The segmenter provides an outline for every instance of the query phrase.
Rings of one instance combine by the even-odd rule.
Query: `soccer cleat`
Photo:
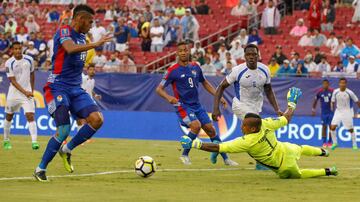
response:
[[[325,148],[329,147],[328,146],[328,144],[327,143],[323,143],[322,147]]]
[[[359,149],[358,148],[357,145],[355,145],[351,148],[355,151]]]
[[[332,147],[332,143],[330,142],[328,142],[327,145],[328,148],[331,148]]]
[[[38,150],[40,146],[38,142],[33,142],[32,145],[32,149],[34,150]]]
[[[69,172],[70,173],[74,172],[74,168],[72,164],[71,163],[71,153],[66,153],[62,151],[62,149],[63,145],[62,145],[59,150],[59,154],[60,156],[63,160],[65,170]]]
[[[234,161],[229,158],[228,158],[224,160],[224,164],[228,166],[238,166],[239,164],[238,163]]]
[[[330,172],[330,176],[331,175],[337,176],[339,174],[337,169],[336,166],[332,166],[334,167],[329,168]]]
[[[328,150],[324,149],[323,148],[323,152],[324,152],[322,156],[327,157],[329,157],[330,154]]]
[[[338,146],[337,142],[336,144],[335,142],[333,145],[332,143],[331,150],[335,150]]]
[[[12,146],[9,140],[5,140],[3,144],[3,146],[5,150],[9,150],[12,149]]]
[[[36,173],[36,169],[33,174],[33,175],[35,178],[37,180],[41,182],[49,182],[49,181],[46,175],[46,171],[45,170],[41,170],[37,172]]]
[[[192,164],[190,159],[189,156],[183,155],[180,157],[180,159],[184,165],[191,165]]]

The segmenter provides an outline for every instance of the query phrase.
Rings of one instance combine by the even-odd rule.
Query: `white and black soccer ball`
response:
[[[156,171],[156,164],[154,160],[149,156],[141,156],[135,163],[135,170],[136,174],[140,176],[145,178],[148,177],[152,176]]]

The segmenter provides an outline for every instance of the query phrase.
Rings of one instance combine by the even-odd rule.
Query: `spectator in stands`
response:
[[[211,59],[209,57],[205,57],[205,64],[201,66],[202,71],[205,76],[216,76],[217,74],[217,70],[215,66],[211,63]]]
[[[0,66],[0,72],[5,72],[6,70],[6,66],[5,65],[6,61],[10,58],[10,56],[6,54],[2,55]]]
[[[51,58],[47,58],[43,64],[41,66],[39,70],[45,72],[47,72],[51,70],[52,68]]]
[[[165,43],[163,44],[168,45],[173,45],[177,43],[180,30],[180,20],[176,17],[175,12],[176,11],[170,11],[168,21],[167,19],[166,26],[165,25],[166,29]]]
[[[360,63],[360,52],[359,48],[355,45],[353,44],[353,40],[352,38],[348,38],[346,41],[346,45],[344,49],[341,52],[341,57],[343,61],[345,67],[346,66],[347,66],[349,56],[353,56],[355,57],[357,62]]]
[[[237,41],[236,41],[234,46],[230,49],[230,52],[234,59],[235,60],[240,60],[238,59],[244,60],[244,50],[241,46],[241,42],[239,40]]]
[[[279,70],[277,71],[276,76],[279,77],[286,77],[292,74],[293,71],[291,65],[290,67],[290,63],[289,60],[284,60],[282,65],[281,65]]]
[[[324,56],[323,56],[320,63],[317,66],[317,72],[323,72],[321,73],[327,72],[331,72],[331,68],[328,62],[327,63],[327,58]]]
[[[115,52],[116,46],[116,40],[117,39],[113,38],[113,40],[105,43],[103,46],[103,50],[106,52]],[[114,26],[110,25],[107,28],[107,32],[106,32],[109,37],[114,37],[114,32],[115,30]]]
[[[354,13],[352,19],[352,23],[360,23],[360,0],[354,0],[352,4],[352,5],[355,9],[354,8]]]
[[[276,58],[272,57],[270,61],[270,64],[268,66],[269,69],[271,74],[271,77],[274,77],[279,69],[280,67],[281,66],[277,63]]]
[[[154,12],[159,11],[164,11],[166,7],[164,0],[154,0],[154,3],[153,1],[151,10]]]
[[[140,17],[142,17],[142,15],[139,11],[138,9],[134,8],[130,14],[130,18],[131,20],[136,22],[139,21]]]
[[[360,72],[359,63],[355,61],[355,57],[352,55],[351,54],[348,58],[348,62],[349,61],[345,69],[346,74],[347,73],[351,73]]]
[[[47,57],[46,48],[47,50],[47,44],[45,40],[44,39],[42,32],[37,32],[36,35],[34,42],[34,46],[39,52],[38,58],[40,66],[41,65],[45,62],[45,61]]]
[[[318,47],[323,46],[326,42],[327,40],[325,35],[320,33],[319,30],[315,29],[314,31],[314,35],[312,40],[313,46],[317,46]]]
[[[29,14],[34,15],[32,16],[39,17],[40,15],[40,9],[37,2],[33,0],[28,8]]]
[[[137,38],[138,36],[138,31],[136,27],[132,21],[130,19],[127,23],[127,24],[129,28],[129,33],[130,31],[131,38]]]
[[[233,65],[231,61],[227,61],[229,62],[226,62],[225,68],[221,71],[222,75],[226,76],[230,74],[232,71]]]
[[[181,16],[185,15],[186,9],[181,1],[180,3],[179,1],[178,5],[175,10],[175,15],[177,16]]]
[[[175,14],[176,7],[175,9],[174,2],[171,0],[167,2],[167,5],[164,11],[165,15],[166,16],[170,14],[170,13],[174,13]]]
[[[151,43],[150,28],[150,24],[149,22],[145,22],[142,26],[141,28],[140,37],[142,40],[141,46],[142,50],[142,51],[147,52],[149,52],[151,49]]]
[[[310,8],[310,2],[312,1],[308,0],[302,0],[300,5],[300,9],[304,12],[304,11],[308,11]]]
[[[205,53],[204,57],[206,57],[210,58],[210,59],[212,63],[214,59],[213,54],[214,54],[212,46],[208,46]]]
[[[17,41],[21,43],[25,43],[29,40],[29,36],[26,32],[24,27],[21,27],[19,32],[20,33],[16,34],[15,39],[15,41]]]
[[[240,41],[240,44],[242,48],[246,48],[244,47],[246,46],[248,41],[248,37],[246,29],[242,29],[241,28],[240,33],[237,37],[235,37],[231,43],[231,46],[234,46],[236,41]]]
[[[107,62],[107,59],[105,55],[103,55],[103,51],[102,48],[97,48],[95,49],[96,53],[96,54],[93,59],[92,62],[96,67],[100,67],[103,68]]]
[[[51,8],[51,9],[48,15],[49,15],[48,23],[49,22],[58,22],[60,19],[60,14],[57,10],[57,6],[55,5],[54,4]]]
[[[104,18],[106,20],[111,20],[118,15],[114,7],[115,6],[110,5],[106,11]]]
[[[330,4],[330,0],[326,0],[325,3],[325,7],[323,9],[322,21],[321,26],[321,30],[324,32],[329,31],[329,32],[333,31],[333,24],[335,20],[335,8],[334,6]]]
[[[315,29],[320,30],[321,16],[321,7],[318,6],[320,5],[315,3],[313,4],[312,4],[309,11],[309,15],[308,17],[310,25],[309,28],[311,29]]]
[[[200,0],[199,3],[199,4],[200,5],[196,6],[197,14],[202,15],[206,15],[211,14],[211,10],[209,6],[208,5],[205,0]]]
[[[290,34],[292,36],[296,37],[300,37],[307,33],[308,29],[304,24],[304,22],[303,18],[301,18],[297,20],[296,25],[296,26],[291,29]]]
[[[164,32],[164,28],[161,26],[160,25],[159,20],[156,18],[154,18],[154,26],[150,28],[151,44],[151,52],[162,52],[164,44],[163,38]]]
[[[7,53],[9,49],[10,45],[10,41],[6,38],[5,39],[5,34],[2,32],[0,32],[0,57]]]
[[[269,35],[273,35],[277,34],[277,28],[279,27],[280,23],[280,18],[281,16],[279,11],[274,5],[274,4],[273,0],[269,0],[268,3],[267,7],[264,10],[262,16],[261,22],[261,26],[265,29],[264,32],[265,34]]]
[[[304,67],[307,68],[308,72],[316,72],[317,70],[317,64],[314,62],[313,61],[311,56],[309,57],[308,55],[306,58],[305,56],[304,63]]]
[[[105,15],[106,11],[106,10],[103,4],[101,4],[100,3],[99,8],[96,9],[96,13],[98,14],[102,14]]]
[[[127,49],[128,49],[128,42],[129,42],[131,37],[130,32],[130,31],[127,25],[125,25],[124,20],[123,18],[119,18],[118,23],[118,24],[115,28],[114,35],[116,39],[116,51],[123,52]]]
[[[342,36],[338,36],[337,39],[338,43],[336,47],[335,45],[331,50],[331,55],[335,56],[339,56],[341,52],[346,46],[346,45]]]
[[[225,44],[221,44],[219,50],[216,52],[220,55],[219,56],[220,61],[224,61],[226,58],[226,54],[227,50]]]
[[[23,15],[22,17],[21,17],[17,20],[17,24],[16,33],[19,33],[21,28],[24,28],[26,33],[30,33],[25,25],[26,19]]]
[[[327,40],[325,44],[325,46],[331,49],[332,50],[336,47],[338,46],[338,39],[336,37],[334,32],[331,32],[328,39]]]
[[[224,44],[227,51],[228,50],[230,49],[230,46],[227,42],[224,36],[219,36],[218,41],[218,42],[214,44],[214,50],[219,50],[220,46]]]
[[[261,38],[258,33],[258,30],[255,28],[253,28],[251,32],[251,33],[248,38],[248,42],[246,43],[251,44],[259,45],[263,43],[263,42]]]
[[[3,14],[7,15],[13,12],[13,9],[8,6],[8,2],[7,1],[3,1],[2,4],[1,10],[1,14]]]
[[[30,56],[35,60],[37,60],[37,55],[38,57],[39,51],[34,47],[34,43],[33,41],[29,41],[28,44],[28,49],[26,49],[25,54],[29,55]]]
[[[304,63],[303,60],[300,59],[300,57],[299,53],[295,52],[292,52],[291,55],[291,59],[290,63],[291,67],[295,68],[295,69],[297,68],[299,63],[303,64]]]
[[[225,55],[225,58],[222,62],[224,67],[225,66],[226,66],[228,62],[231,62],[232,66],[233,67],[237,66],[237,63],[235,59],[234,60],[231,54],[231,52],[227,51]]]
[[[304,63],[298,63],[296,67],[296,70],[295,68],[293,73],[295,77],[306,77],[308,73],[308,72],[307,68],[302,64]]]
[[[312,31],[310,30],[308,30],[305,36],[304,34],[300,39],[298,43],[298,45],[303,47],[304,46],[313,46],[313,40]]]
[[[109,59],[106,64],[104,66],[103,71],[106,72],[118,72],[119,70],[120,63],[121,61],[117,58],[117,54],[116,53],[112,53],[110,57],[110,61]]]
[[[12,36],[15,36],[17,28],[17,24],[15,20],[15,19],[10,18],[6,23],[5,26],[5,32],[10,32]]]
[[[126,19],[130,18],[130,11],[129,7],[125,6],[123,6],[121,10],[119,6],[119,10],[120,11],[117,11],[118,15],[123,18]],[[116,4],[118,6],[120,5]],[[117,10],[116,8],[114,9]]]
[[[154,15],[152,11],[151,10],[151,9],[150,5],[146,5],[145,10],[143,13],[143,15],[147,21],[151,22],[152,20]]]
[[[344,66],[342,61],[338,61],[336,66],[334,67],[332,71],[335,72],[345,72]]]
[[[258,15],[257,9],[259,5],[260,6],[262,2],[261,0],[260,0],[256,2],[253,0],[248,0],[248,4],[247,8],[248,14],[248,18],[252,18]],[[254,19],[256,20],[252,22],[256,24],[257,24],[258,20],[257,17]]]
[[[277,45],[276,47],[276,51],[275,52],[272,56],[272,58],[275,58],[277,63],[280,65],[282,65],[284,60],[287,60],[287,58],[285,54],[284,55],[282,51],[282,47],[281,45]]]
[[[25,17],[29,15],[29,11],[26,5],[24,0],[18,0],[20,1],[16,4],[14,6],[13,12],[17,14],[16,16],[19,17]]]
[[[137,73],[137,68],[134,62],[129,58],[127,54],[123,55],[121,62],[120,60],[120,65],[119,72],[126,73]]]
[[[192,47],[190,51],[192,56],[194,54],[197,52],[201,52],[204,56],[205,55],[205,51],[201,46],[201,45],[200,41],[196,41],[193,48]]]
[[[90,32],[90,33],[92,37],[92,42],[96,42],[100,40],[103,37],[107,35],[107,32],[103,26],[102,27],[99,19],[96,19],[95,22],[95,26],[92,27],[89,32]]]
[[[243,16],[247,16],[248,14],[247,5],[249,4],[243,4],[242,1],[239,1],[238,5],[237,5],[234,7],[232,9],[230,14],[233,16],[237,16],[238,17]]]
[[[160,26],[165,27],[166,19],[166,17],[162,14],[165,14],[161,11],[156,11],[154,16],[153,17],[152,21],[151,22],[151,26],[155,25],[154,24],[154,20],[156,17],[159,21]]]
[[[191,0],[190,6],[188,7],[187,8],[191,10],[191,14],[193,15],[197,15],[197,10],[195,0]]]
[[[321,52],[320,53],[320,48],[319,47],[315,47],[314,51],[315,49],[314,61],[317,65],[318,64],[320,63],[322,59],[324,54]]]
[[[217,70],[217,74],[218,76],[221,75],[221,71],[223,68],[223,66],[220,60],[220,56],[219,53],[215,52],[214,52],[213,56],[213,60],[212,63],[216,69]]]
[[[195,16],[191,15],[191,11],[190,9],[186,9],[185,15],[181,18],[180,22],[182,30],[182,39],[185,40],[191,41],[195,41],[199,39],[198,32],[200,26]]]

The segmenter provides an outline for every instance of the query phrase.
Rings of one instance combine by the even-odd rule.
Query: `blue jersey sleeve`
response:
[[[60,44],[64,44],[62,43],[67,40],[71,40],[71,31],[69,26],[62,26],[61,28],[60,26],[59,32],[59,36]]]
[[[169,70],[165,72],[162,80],[161,83],[162,86],[166,87],[174,81],[173,71],[169,71]]]

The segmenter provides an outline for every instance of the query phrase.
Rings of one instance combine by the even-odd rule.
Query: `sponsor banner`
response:
[[[120,111],[103,111],[105,121],[102,128],[98,131],[95,137],[106,138],[117,138],[157,140],[170,140],[177,141],[187,131],[179,125],[177,117],[175,113],[167,112],[142,112]],[[277,131],[277,136],[280,141],[298,144],[304,144],[316,146],[321,146],[322,142],[321,131],[322,127],[319,117],[297,116],[292,119],[290,124],[282,128]],[[219,122],[215,124],[218,133],[223,141],[231,140],[242,135],[240,129],[241,122],[237,119],[230,115],[221,118]],[[36,121],[39,135],[55,135],[56,127],[54,122],[45,109],[36,109]],[[22,113],[17,113],[13,118],[11,134],[28,134],[28,128],[25,117]],[[341,147],[351,147],[351,137],[349,133],[341,127],[338,131],[338,140]],[[360,141],[360,119],[354,119],[354,128],[357,135],[357,140]],[[5,117],[4,108],[0,107],[0,133],[3,134],[3,122]],[[76,124],[72,119],[71,135],[76,134]],[[206,134],[202,131],[199,136],[206,139]]]

